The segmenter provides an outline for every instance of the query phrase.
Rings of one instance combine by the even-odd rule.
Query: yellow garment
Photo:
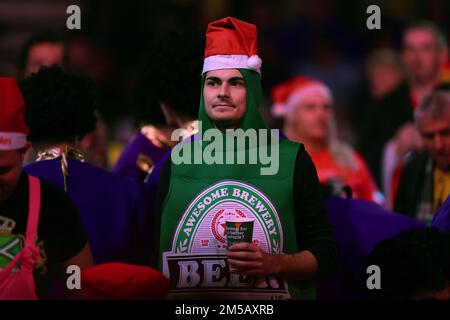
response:
[[[434,185],[433,206],[435,212],[442,204],[450,193],[450,171],[444,172],[438,168],[434,168]]]

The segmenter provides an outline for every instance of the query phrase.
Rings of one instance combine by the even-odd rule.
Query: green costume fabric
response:
[[[281,253],[295,254],[298,250],[294,214],[293,181],[296,158],[300,145],[286,140],[279,140],[279,171],[274,175],[260,175],[262,164],[172,164],[169,190],[162,207],[160,238],[160,266],[165,275],[169,277],[171,286],[170,297],[174,298],[243,299],[269,299],[314,298],[313,282],[288,281],[284,279],[273,277],[258,279],[243,276],[229,272],[229,267],[226,261],[226,249],[225,222],[228,218],[244,217],[254,219],[253,242],[258,244],[265,251],[276,254]],[[258,111],[261,96],[260,77],[255,71],[239,69],[245,81],[247,97],[246,112],[239,126],[242,129],[268,129]],[[276,152],[271,139],[268,143],[262,139],[256,143],[248,143],[243,151],[248,155],[262,148]],[[199,116],[203,131],[216,127],[205,112],[202,93]],[[225,140],[227,133],[222,132],[223,149],[213,152],[218,158],[225,159],[225,155],[233,151],[239,151],[236,145],[231,149],[226,146]],[[189,141],[189,147],[196,152],[203,152],[208,146],[208,141]]]

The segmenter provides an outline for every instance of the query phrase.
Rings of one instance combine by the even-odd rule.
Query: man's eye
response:
[[[244,85],[243,81],[232,81],[231,80],[230,85],[235,86],[240,86]]]
[[[218,82],[214,81],[207,81],[206,85],[207,84],[209,86],[217,86],[218,84]]]

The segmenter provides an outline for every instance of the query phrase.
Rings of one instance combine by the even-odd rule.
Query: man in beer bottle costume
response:
[[[226,139],[241,128],[244,132],[268,130],[258,111],[261,95],[260,75],[261,61],[257,54],[257,26],[229,17],[212,22],[208,25],[199,116],[201,127],[200,134],[214,128],[222,135],[222,147],[216,147],[211,155],[217,159],[234,158],[236,154],[243,153],[248,160],[252,151],[277,153],[279,161],[278,170],[263,174],[265,167],[260,162],[244,164],[215,161],[198,161],[198,157],[211,150],[212,143],[197,136],[189,142],[178,145],[184,151],[174,148],[171,159],[165,164],[158,188],[159,266],[170,281],[169,297],[177,299],[188,298],[224,299],[315,299],[315,279],[334,270],[337,259],[336,247],[327,218],[314,165],[302,145],[269,135],[268,142],[259,136],[245,144],[226,145]],[[225,222],[231,218],[249,218],[254,220],[253,243],[240,243],[227,248]],[[193,161],[180,161],[180,157],[186,157],[186,150],[194,149]],[[230,273],[230,266],[237,268],[239,273]]]

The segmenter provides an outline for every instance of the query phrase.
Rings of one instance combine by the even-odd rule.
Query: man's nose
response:
[[[229,97],[229,88],[228,84],[224,82],[224,84],[223,82],[219,89],[218,96],[221,97]]]

